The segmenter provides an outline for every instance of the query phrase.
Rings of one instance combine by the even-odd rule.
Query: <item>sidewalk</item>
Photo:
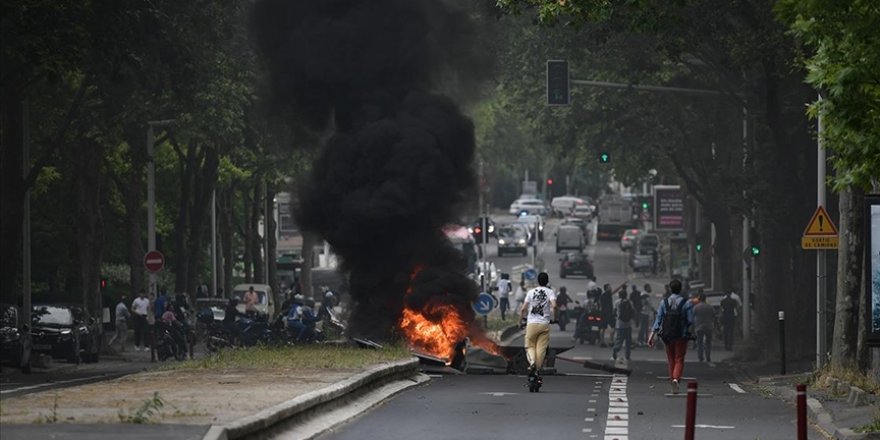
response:
[[[869,424],[876,420],[880,406],[880,396],[867,394],[863,396],[866,400],[858,405],[852,399],[848,391],[835,394],[821,388],[807,386],[807,414],[811,422],[824,431],[829,438],[843,440],[880,439],[880,433],[856,433],[855,429]],[[792,405],[796,405],[796,384],[809,382],[812,371],[812,362],[807,362],[787,365],[787,375],[779,375],[779,363],[755,362],[736,362],[733,366],[756,387]]]
[[[418,361],[410,360],[378,364],[362,370],[298,369],[277,368],[265,370],[161,370],[138,373],[107,381],[3,399],[0,408],[0,435],[4,440],[46,438],[86,439],[137,438],[192,439],[234,439],[271,429],[289,429],[294,425],[298,428],[296,438],[311,438],[327,428],[357,415],[400,391],[425,382],[429,378],[418,373]],[[122,357],[149,361],[149,352],[125,352]],[[144,412],[155,392],[165,405]]]

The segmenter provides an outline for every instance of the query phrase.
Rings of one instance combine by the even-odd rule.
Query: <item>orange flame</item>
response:
[[[421,310],[415,310],[405,306],[398,326],[412,349],[436,357],[451,361],[455,354],[456,346],[467,337],[473,344],[492,354],[501,356],[501,351],[495,342],[485,335],[484,330],[474,323],[465,321],[460,311],[454,305],[430,302]],[[415,279],[423,266],[416,266],[410,277],[411,281]],[[412,285],[405,291],[408,296],[412,291]]]

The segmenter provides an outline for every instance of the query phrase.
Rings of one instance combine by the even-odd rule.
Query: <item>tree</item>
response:
[[[812,102],[809,112],[813,118],[822,117],[822,140],[829,151],[835,173],[830,179],[835,189],[840,192],[840,245],[838,255],[837,290],[831,360],[836,366],[867,368],[870,360],[862,337],[865,333],[863,302],[865,291],[862,274],[867,262],[863,261],[862,212],[862,196],[867,189],[880,190],[880,178],[876,172],[880,167],[880,58],[880,38],[875,30],[880,26],[880,10],[874,2],[861,0],[842,2],[802,2],[782,0],[777,9],[782,20],[790,25],[793,33],[808,45],[809,51],[802,56],[809,73],[806,80],[823,94],[823,99]]]

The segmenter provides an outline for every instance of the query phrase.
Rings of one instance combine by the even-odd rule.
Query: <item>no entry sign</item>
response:
[[[165,260],[163,254],[158,251],[154,250],[146,253],[144,257],[144,266],[148,272],[155,273],[160,271],[164,268]]]

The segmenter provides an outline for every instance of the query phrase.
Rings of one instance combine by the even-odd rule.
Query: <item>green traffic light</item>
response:
[[[604,152],[600,154],[600,162],[602,163],[606,163],[610,162],[610,155],[607,153]]]
[[[697,243],[695,247],[697,252],[701,252],[703,247],[702,244],[698,243]]]
[[[751,246],[751,252],[752,256],[759,256],[761,251],[760,252],[760,247],[756,246]]]
[[[643,202],[641,206],[642,206],[642,209],[646,210],[650,207],[649,206],[648,202]]]

